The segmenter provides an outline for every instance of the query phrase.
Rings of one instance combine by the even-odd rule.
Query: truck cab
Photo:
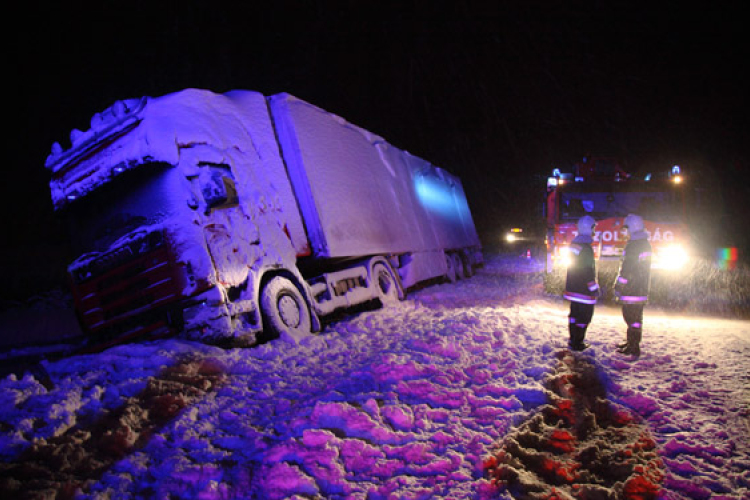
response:
[[[257,290],[268,270],[285,269],[298,284],[303,281],[293,264],[298,253],[284,229],[285,215],[279,199],[292,193],[280,193],[272,175],[258,177],[247,165],[264,155],[267,163],[280,160],[264,98],[254,93],[218,97],[195,89],[159,98],[121,101],[94,117],[88,132],[73,131],[70,150],[55,145],[46,165],[52,172],[51,187],[54,205],[69,223],[71,239],[79,257],[68,267],[78,317],[86,333],[99,339],[167,335],[186,329],[189,337],[218,341],[229,338],[241,344],[243,339],[253,343],[262,326]],[[229,113],[239,100],[246,109],[254,110],[249,127],[237,113]],[[212,114],[226,111],[223,124]],[[269,242],[261,249],[261,238]]]

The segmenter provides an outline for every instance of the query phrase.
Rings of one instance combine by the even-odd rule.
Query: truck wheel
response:
[[[383,263],[376,263],[372,269],[372,275],[373,285],[375,286],[380,302],[384,306],[398,302],[399,298],[399,294],[398,285],[391,271]]]
[[[261,300],[261,309],[264,320],[264,326],[270,329],[273,333],[281,335],[285,332],[293,337],[298,338],[311,334],[311,325],[310,312],[306,301],[296,286],[287,278],[277,276],[270,280],[263,289]]]
[[[464,268],[462,260],[458,253],[453,253],[453,259],[456,277],[456,278],[460,280],[465,278]]]
[[[475,273],[473,259],[470,254],[462,255],[462,260],[464,263],[464,273],[466,278],[471,278]]]
[[[447,272],[446,276],[449,282],[455,283],[457,279],[457,272],[454,259],[450,253],[446,253],[446,260]]]

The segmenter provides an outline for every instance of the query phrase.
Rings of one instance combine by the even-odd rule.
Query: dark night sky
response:
[[[21,30],[6,45],[11,60],[4,80],[11,85],[5,117],[14,126],[5,148],[13,153],[5,167],[1,208],[5,215],[3,276],[25,268],[40,257],[56,270],[65,265],[64,231],[51,209],[44,161],[54,140],[66,144],[71,128],[87,129],[90,117],[121,98],[161,95],[190,86],[221,92],[238,88],[270,94],[287,91],[380,135],[396,145],[461,176],[482,238],[490,241],[506,226],[538,217],[543,178],[555,163],[572,161],[587,153],[620,157],[634,170],[664,168],[676,163],[701,176],[701,182],[722,191],[724,225],[745,230],[737,243],[747,245],[748,219],[748,86],[743,76],[748,55],[742,4],[725,2],[687,7],[684,2],[575,2],[432,2],[315,1],[235,2],[149,1],[102,1],[90,8],[25,6],[13,21]]]

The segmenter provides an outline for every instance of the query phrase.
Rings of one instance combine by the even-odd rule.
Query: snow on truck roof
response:
[[[125,132],[144,120],[160,122],[158,128],[165,132],[174,128],[180,121],[194,128],[198,125],[187,119],[190,115],[203,114],[203,119],[211,115],[210,111],[219,111],[222,118],[237,112],[230,109],[238,107],[231,97],[243,94],[256,94],[249,91],[235,91],[224,94],[217,94],[207,90],[195,89],[186,89],[158,97],[143,97],[116,101],[113,105],[101,112],[94,114],[91,120],[91,128],[85,131],[73,129],[70,134],[70,148],[65,150],[59,142],[53,144],[51,153],[47,158],[45,166],[54,173],[64,168],[90,152],[92,148]],[[231,105],[217,103],[222,99],[230,101]]]
[[[66,149],[58,142],[54,143],[44,166],[53,174],[50,184],[55,208],[59,208],[84,195],[123,172],[142,164],[160,162],[176,165],[179,160],[179,148],[192,144],[209,144],[219,150],[244,150],[249,142],[258,152],[275,148],[273,134],[266,133],[270,126],[267,104],[270,99],[305,105],[327,115],[341,125],[358,132],[371,144],[386,143],[384,139],[368,131],[349,123],[344,119],[286,93],[280,93],[267,98],[258,92],[243,90],[235,90],[222,94],[200,89],[186,89],[158,97],[143,97],[118,101],[104,111],[95,114],[91,120],[91,127],[85,131],[74,129],[70,135],[70,146]]]
[[[59,143],[55,143],[45,165],[52,173],[50,184],[52,197],[56,210],[95,189],[125,171],[146,163],[164,163],[175,165],[180,161],[180,147],[198,144],[209,144],[219,150],[242,149],[248,141],[256,147],[265,148],[273,138],[262,137],[255,131],[264,129],[258,123],[268,119],[265,98],[257,92],[245,91],[233,91],[223,94],[197,89],[188,89],[158,97],[144,97],[119,101],[102,112],[95,114],[91,121],[91,128],[86,131],[72,130],[70,148],[64,149]]]
[[[179,117],[184,116],[178,109],[206,110],[206,108],[215,108],[218,100],[224,98],[230,101],[230,107],[241,108],[246,95],[261,95],[253,91],[235,90],[222,94],[200,89],[187,89],[154,98],[147,96],[116,101],[113,105],[101,112],[95,113],[91,119],[90,128],[85,131],[73,129],[70,134],[70,147],[65,150],[59,141],[52,144],[52,150],[45,163],[45,167],[55,173],[86,154],[99,144],[126,131],[145,119],[152,118],[155,114],[149,114],[147,103],[158,103],[168,108],[173,122],[180,122]],[[274,99],[291,100],[303,103],[326,113],[341,124],[358,131],[373,143],[384,141],[382,137],[350,123],[341,117],[323,110],[288,93],[278,93],[269,98]],[[195,127],[195,123],[188,122]]]
[[[52,150],[45,163],[45,167],[49,169],[54,173],[60,170],[67,164],[87,152],[98,143],[131,127],[140,121],[142,111],[148,98],[142,97],[138,99],[131,99],[118,101],[102,112],[94,115],[91,120],[91,128],[84,132],[74,128],[70,134],[71,147],[65,151],[59,142],[55,142],[52,146]]]

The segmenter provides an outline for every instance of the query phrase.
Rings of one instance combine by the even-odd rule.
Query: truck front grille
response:
[[[79,316],[84,327],[90,334],[97,335],[110,332],[150,327],[154,321],[163,321],[170,312],[169,306],[179,299],[184,285],[183,273],[172,261],[167,245],[159,244],[157,248],[142,254],[133,255],[133,251],[109,253],[103,257],[104,262],[90,261],[85,268],[86,279],[78,280],[73,276],[74,295]],[[129,258],[112,259],[112,255],[121,256],[127,254]],[[98,273],[92,271],[102,269],[106,271]]]

